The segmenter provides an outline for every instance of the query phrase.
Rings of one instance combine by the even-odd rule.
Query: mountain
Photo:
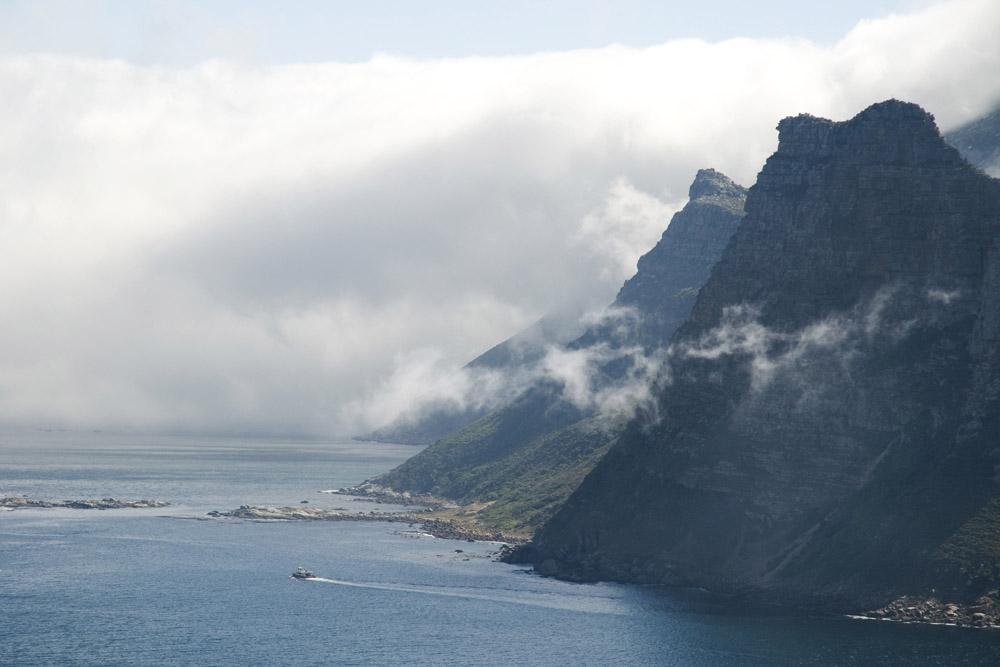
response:
[[[354,440],[419,445],[428,445],[448,434],[459,430],[515,398],[528,379],[538,374],[538,365],[549,348],[565,344],[575,339],[584,329],[578,313],[561,313],[547,316],[520,333],[496,345],[467,364],[461,371],[471,386],[463,400],[432,399],[401,415],[387,425],[368,433],[354,437]]]
[[[803,115],[779,122],[779,144],[746,197],[746,214],[684,323],[672,336],[669,363],[658,379],[656,401],[638,415],[562,507],[513,558],[560,577],[688,585],[843,611],[871,609],[902,595],[938,596],[965,602],[997,588],[1000,571],[1000,183],[972,166],[942,139],[931,116],[916,105],[892,100],[873,105],[845,123]]]
[[[1000,107],[985,116],[969,123],[946,134],[945,139],[953,146],[958,149],[967,160],[993,176],[1000,176]]]
[[[581,323],[579,315],[567,313],[548,316],[523,332],[495,346],[466,365],[462,371],[474,382],[481,381],[465,402],[460,403],[444,399],[422,404],[416,412],[402,415],[389,424],[369,433],[357,436],[356,440],[426,445],[457,431],[489,413],[511,402],[524,387],[545,371],[538,366],[550,348],[565,346],[577,350],[605,342],[618,348],[638,344],[648,353],[661,348],[689,311],[697,292],[728,239],[742,210],[746,190],[715,170],[705,169],[699,171],[689,190],[689,202],[684,214],[674,219],[658,244],[639,260],[637,274],[624,284],[610,311],[616,315],[588,328]],[[728,224],[716,224],[713,215],[722,215]]]
[[[487,375],[489,387],[480,389],[466,401],[458,402],[446,399],[433,400],[419,406],[415,411],[401,415],[390,424],[355,438],[357,440],[422,445],[427,445],[470,424],[511,399],[511,395],[493,393],[497,386],[514,387],[521,378],[537,374],[537,365],[551,345],[564,345],[574,340],[584,329],[577,316],[563,314],[544,318],[524,331],[495,346],[466,365],[462,371],[474,376]],[[945,140],[960,151],[968,161],[995,176],[1000,176],[1000,107],[985,116],[953,130],[944,136]],[[637,302],[642,298],[642,282],[629,281],[633,294],[619,294],[619,299],[641,307],[646,312],[657,309],[655,304]],[[696,248],[691,256],[677,255],[660,257],[661,266],[671,266],[665,260],[698,262],[700,250]],[[665,323],[658,329],[668,335],[677,327]],[[609,333],[607,327],[602,331],[593,330],[596,337]],[[656,256],[646,256],[645,261],[656,261]],[[646,329],[655,329],[656,325],[651,321]]]
[[[699,291],[742,218],[747,190],[713,168],[698,171],[689,191],[689,199],[684,208],[673,217],[658,243],[637,261],[637,273],[624,283],[609,311],[633,320],[622,323],[621,318],[609,318],[591,327],[569,346],[575,348],[585,348],[604,343],[619,348],[637,345],[648,353],[664,348],[675,330],[687,318]]]
[[[741,219],[746,190],[712,169],[699,171],[690,189],[688,204],[674,216],[657,245],[639,260],[636,274],[624,284],[606,316],[569,344],[551,351],[540,363],[543,373],[512,401],[459,431],[448,435],[393,470],[368,482],[376,487],[453,499],[463,504],[481,504],[476,517],[488,527],[510,530],[538,525],[554,511],[607,450],[646,391],[671,334],[688,315],[698,292]]]

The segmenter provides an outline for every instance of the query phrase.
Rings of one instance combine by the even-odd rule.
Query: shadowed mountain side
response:
[[[728,242],[742,215],[745,190],[714,170],[700,170],[690,190],[691,200],[673,219],[657,245],[639,260],[637,274],[624,284],[607,317],[559,353],[551,352],[544,362],[545,375],[511,403],[438,442],[391,471],[370,481],[397,491],[427,493],[468,503],[490,501],[499,505],[479,513],[482,520],[509,528],[539,525],[569,493],[620,431],[625,419],[642,399],[663,352],[662,345],[687,315],[699,289]],[[512,492],[532,488],[559,488],[542,498],[522,498]],[[518,465],[543,450],[556,467]],[[562,472],[573,468],[572,485]]]
[[[778,151],[769,158],[747,198],[746,215],[683,326],[673,337],[669,381],[664,381],[654,409],[641,412],[558,513],[514,559],[534,562],[541,571],[569,578],[672,583],[755,594],[774,600],[849,610],[870,609],[904,593],[929,594],[931,590],[964,601],[996,587],[1000,568],[1000,530],[996,532],[1000,419],[1000,185],[973,167],[941,139],[931,116],[916,106],[893,100],[875,105],[842,124],[806,115],[781,120]]]
[[[985,116],[947,133],[944,137],[951,145],[958,149],[967,160],[993,176],[1000,176],[1000,107]]]

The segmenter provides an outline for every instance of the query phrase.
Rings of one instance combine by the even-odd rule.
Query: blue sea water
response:
[[[375,510],[376,506],[320,491],[347,486],[386,470],[418,451],[413,447],[361,443],[46,433],[0,437],[0,496],[21,495],[44,500],[95,498],[154,498],[172,502],[170,508],[107,510],[31,509],[0,512],[0,665],[679,665],[732,667],[751,665],[1000,665],[1000,632],[895,624],[748,607],[702,592],[610,584],[575,584],[546,579],[491,559],[498,545],[436,539],[400,523],[267,523],[207,519],[206,512],[250,504],[293,505],[307,499],[311,507]],[[299,582],[288,575],[300,564],[315,571],[320,579]]]

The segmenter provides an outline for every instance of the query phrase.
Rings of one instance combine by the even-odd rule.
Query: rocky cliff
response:
[[[657,245],[639,260],[637,273],[621,289],[607,317],[543,362],[547,369],[512,402],[438,442],[373,482],[400,492],[429,493],[467,503],[490,503],[481,516],[487,524],[507,529],[540,523],[564,500],[607,449],[625,424],[622,413],[629,414],[645,389],[666,341],[689,313],[698,291],[741,220],[746,190],[712,169],[700,170],[691,186],[689,203],[675,215]],[[632,400],[618,401],[624,395]]]
[[[672,337],[669,370],[660,375],[656,404],[639,415],[561,509],[518,555],[544,571],[572,578],[674,583],[755,594],[770,599],[842,609],[873,608],[907,592],[965,599],[995,587],[1000,571],[1000,511],[997,504],[1000,440],[1000,183],[974,168],[942,140],[931,116],[915,105],[892,100],[868,108],[849,121],[838,123],[806,115],[781,120],[778,146],[747,196],[745,217],[698,297],[690,316]]]
[[[630,321],[622,322],[621,318],[612,318],[591,327],[569,345],[575,348],[585,348],[601,343],[622,347],[637,345],[650,352],[665,348],[674,332],[689,314],[698,293],[725,248],[743,215],[747,190],[714,169],[701,169],[689,189],[689,199],[684,208],[673,217],[658,243],[637,261],[637,273],[624,283],[609,310],[633,317]]]

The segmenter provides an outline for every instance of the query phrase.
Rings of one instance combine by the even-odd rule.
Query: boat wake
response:
[[[618,600],[609,598],[572,595],[574,596],[519,590],[489,590],[449,587],[418,586],[369,582],[356,582],[317,577],[308,580],[311,581],[350,587],[382,590],[400,592],[512,603],[516,604],[591,613],[622,615],[629,613],[628,608]]]

